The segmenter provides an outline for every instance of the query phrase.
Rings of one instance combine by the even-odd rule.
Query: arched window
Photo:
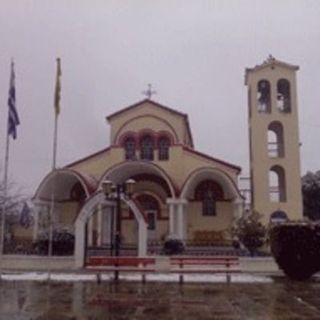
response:
[[[257,85],[257,109],[259,112],[266,113],[270,113],[271,111],[271,98],[270,85],[269,81],[265,80],[260,80]]]
[[[154,139],[149,135],[145,135],[147,136],[143,136],[141,140],[141,151],[140,155],[142,160],[153,160],[154,158]]]
[[[285,212],[281,210],[276,210],[278,211],[274,211],[270,216],[270,222],[275,223],[282,223],[288,221],[288,217],[286,213]]]
[[[205,216],[214,216],[217,214],[216,209],[216,202],[224,199],[224,195],[223,191],[221,187],[217,182],[210,180],[207,180],[203,181],[199,184],[198,185],[195,190],[195,200],[198,201],[202,202],[202,214]]]
[[[276,121],[269,123],[268,130],[268,156],[271,158],[283,157],[284,155],[284,140],[283,127],[281,123],[277,121]]]
[[[277,83],[277,106],[279,111],[284,112],[291,112],[291,105],[290,88],[290,84],[288,80],[286,79],[280,79]]]
[[[169,138],[165,137],[160,137],[158,141],[158,145],[159,155],[158,153],[159,160],[168,160],[169,158],[169,150],[170,142]]]
[[[85,191],[84,190],[80,182],[78,182],[74,184],[70,191],[70,198],[72,201],[76,201],[82,203],[85,201],[86,197]]]
[[[286,189],[285,172],[283,168],[277,165],[275,165],[270,169],[269,174],[269,189],[270,201],[273,202],[285,202],[286,200]]]
[[[208,191],[204,193],[204,196],[202,202],[202,207],[203,215],[208,216],[216,215],[216,201],[213,196],[213,194],[211,190],[208,190]]]
[[[129,137],[125,139],[124,143],[125,155],[125,159],[128,160],[135,160],[136,158],[136,142],[134,138],[133,137]]]

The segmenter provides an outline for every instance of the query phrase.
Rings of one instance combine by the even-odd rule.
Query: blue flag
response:
[[[11,135],[13,139],[16,139],[17,135],[17,131],[16,127],[20,124],[19,118],[16,107],[15,83],[15,81],[14,64],[12,61],[11,66],[10,87],[9,87],[8,108],[9,106],[8,113],[8,135]]]

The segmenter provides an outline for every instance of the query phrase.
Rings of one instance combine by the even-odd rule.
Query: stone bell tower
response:
[[[260,65],[246,69],[245,78],[245,83],[248,88],[249,135],[250,151],[250,167],[252,208],[263,215],[263,222],[267,224],[273,216],[285,213],[290,220],[301,219],[303,213],[301,188],[299,140],[296,80],[296,71],[300,68],[277,60],[270,55],[267,60]]]

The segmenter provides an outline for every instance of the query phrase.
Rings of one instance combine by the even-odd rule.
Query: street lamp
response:
[[[132,179],[128,179],[123,183],[117,184],[113,184],[113,182],[109,180],[104,180],[102,183],[102,190],[105,195],[106,199],[110,199],[115,200],[116,204],[116,219],[114,245],[115,243],[115,255],[117,258],[120,254],[121,232],[121,196],[126,196],[130,198],[133,192],[135,181]],[[119,272],[117,269],[115,272],[115,281],[118,281],[119,276]],[[113,241],[111,241],[111,255],[113,255]],[[115,265],[117,268],[118,264],[118,260]],[[113,230],[113,224],[112,222],[111,230]],[[113,234],[111,231],[111,236],[113,239]]]

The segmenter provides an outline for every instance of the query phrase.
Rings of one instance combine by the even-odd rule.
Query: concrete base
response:
[[[13,255],[5,255],[0,257],[0,270],[28,270],[32,271],[37,270],[41,271],[42,270],[58,270],[70,271],[80,269],[75,267],[75,260],[73,256],[63,257],[55,256],[50,258],[41,256]],[[257,272],[264,273],[273,273],[281,271],[272,257],[239,257],[239,269],[245,273]],[[170,269],[170,258],[166,256],[157,256],[156,261],[155,268],[157,272],[168,272]]]
[[[249,272],[247,273],[253,272],[270,273],[277,272],[281,271],[275,261],[273,257],[240,257],[239,260],[240,265],[239,267],[242,272]]]
[[[73,256],[63,257],[58,257],[56,256],[51,258],[40,256],[16,255],[4,255],[0,257],[0,270],[75,270],[75,264]]]

